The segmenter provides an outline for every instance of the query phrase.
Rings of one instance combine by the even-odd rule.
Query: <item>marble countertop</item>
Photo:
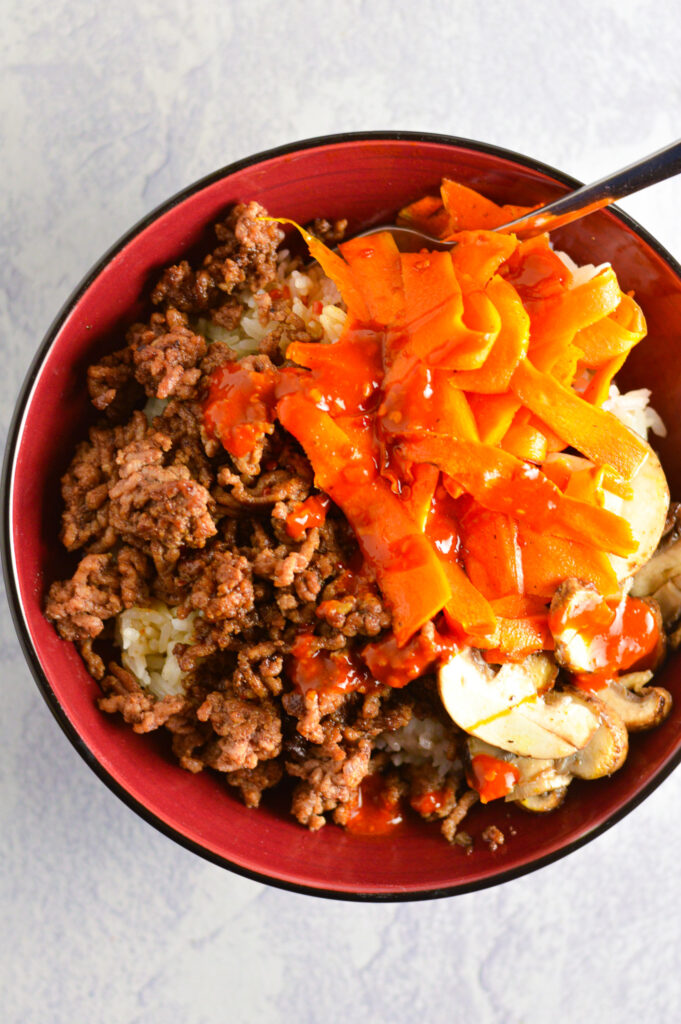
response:
[[[561,5],[530,0],[372,0],[230,0],[185,4],[177,0],[115,0],[100,7],[83,0],[7,0],[3,28],[0,103],[2,250],[0,265],[0,415],[3,440],[19,387],[36,347],[57,310],[91,264],[132,223],[179,188],[218,167],[265,148],[320,134],[379,128],[445,132],[517,149],[588,181],[677,137],[681,102],[681,20],[673,0],[577,0]],[[4,602],[0,619],[0,669],[4,731],[0,754],[0,984],[3,1024],[105,1024],[360,1021],[498,1024],[570,1024],[574,1021],[662,1022],[678,1020],[681,986],[678,967],[681,818],[681,772],[677,772],[615,828],[562,861],[503,886],[460,897],[423,904],[355,905],[293,895],[241,879],[188,853],[146,825],[101,784],[61,734],[29,675]],[[681,258],[681,183],[677,178],[621,204]]]

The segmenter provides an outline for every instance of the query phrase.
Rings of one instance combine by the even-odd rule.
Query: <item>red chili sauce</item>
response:
[[[357,792],[357,799],[345,825],[346,829],[355,835],[368,836],[384,836],[394,831],[404,821],[400,801],[395,799],[379,774],[366,776]]]
[[[600,604],[571,615],[566,608],[549,615],[549,627],[554,634],[568,628],[577,630],[589,646],[596,665],[595,671],[587,673],[574,673],[571,680],[579,689],[596,690],[603,688],[620,673],[635,666],[641,669],[649,664],[659,642],[659,627],[651,607],[645,601],[629,597],[621,599],[603,600]]]

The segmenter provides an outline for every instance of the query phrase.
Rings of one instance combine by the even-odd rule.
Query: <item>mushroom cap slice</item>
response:
[[[533,813],[545,813],[556,809],[561,806],[565,799],[567,792],[567,784],[561,787],[546,791],[540,794],[531,795],[516,801],[518,805],[524,809]]]
[[[598,717],[598,727],[586,746],[557,766],[557,770],[568,772],[572,775],[584,779],[594,779],[610,775],[623,765],[628,752],[628,732],[619,715],[595,696],[575,690],[565,692],[576,703],[580,703]]]
[[[568,694],[552,692],[542,695],[554,680],[557,670],[554,660],[547,654],[531,655],[519,664],[506,664],[496,672],[483,660],[478,651],[465,647],[441,666],[439,674],[439,690],[443,705],[456,724],[468,733],[504,750],[526,757],[557,759],[568,757],[585,746],[598,727],[598,715],[582,702],[576,701]]]
[[[486,754],[509,763],[517,769],[519,774],[518,781],[504,799],[508,802],[515,802],[529,810],[540,812],[549,811],[560,805],[563,800],[572,777],[569,772],[558,772],[554,760],[520,757],[492,746],[475,737],[468,737],[466,744],[468,756],[471,760],[478,754]],[[554,792],[558,793],[557,797],[551,797]]]
[[[554,593],[550,608],[550,623],[555,646],[555,657],[560,666],[573,673],[591,673],[604,669],[603,657],[605,652],[599,629],[591,636],[583,624],[591,617],[596,618],[605,600],[592,583],[570,578],[561,583]],[[666,643],[661,613],[656,601],[645,599],[657,627],[657,644],[651,655],[653,659],[653,667],[657,667],[664,659]]]
[[[642,731],[659,725],[668,715],[672,706],[672,696],[666,689],[659,687],[645,687],[638,692],[627,689],[620,681],[611,681],[607,686],[597,692],[598,699],[619,716],[629,732]]]
[[[636,550],[626,557],[610,555],[609,559],[619,582],[623,581],[635,573],[651,559],[663,534],[669,505],[669,491],[664,471],[654,450],[650,447],[648,456],[630,482],[633,492],[630,498],[623,499],[606,490],[604,507],[627,520],[638,543]]]
[[[559,585],[552,599],[550,608],[553,638],[555,643],[555,656],[559,665],[574,673],[588,673],[599,669],[598,658],[600,651],[599,641],[585,637],[578,627],[570,624],[572,622],[581,623],[590,612],[596,612],[605,600],[592,583],[570,578]],[[565,623],[559,630],[553,624],[556,618]]]

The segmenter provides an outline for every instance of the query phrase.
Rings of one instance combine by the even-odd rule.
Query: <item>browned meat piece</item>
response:
[[[276,365],[284,361],[287,348],[293,342],[309,343],[313,341],[319,341],[323,334],[323,329],[317,321],[311,320],[309,325],[299,316],[293,312],[290,302],[287,302],[284,310],[279,309],[278,315],[271,317],[278,320],[277,326],[266,334],[261,344],[261,351],[267,355]]]
[[[321,600],[316,611],[317,616],[333,629],[343,633],[348,638],[359,636],[375,636],[390,627],[392,619],[390,611],[386,606],[374,578],[367,574],[358,579],[348,573],[342,573],[325,587]]]
[[[443,779],[440,773],[430,764],[409,767],[409,799],[411,807],[420,815],[428,820],[433,820],[445,818],[451,813],[455,806],[458,781],[449,776]]]
[[[308,497],[312,488],[313,476],[311,467],[306,458],[288,446],[277,457],[277,468],[263,470],[254,482],[235,473],[228,466],[224,466],[218,471],[217,478],[219,486],[212,493],[220,509],[230,516],[251,516],[258,508],[276,504],[280,502],[300,502]]]
[[[167,696],[159,699],[142,689],[132,674],[113,662],[109,667],[110,674],[102,680],[102,686],[105,696],[99,698],[97,703],[101,710],[110,713],[121,713],[125,721],[133,726],[134,732],[143,733],[153,731],[166,724],[170,718],[183,710],[185,699],[182,695]]]
[[[282,642],[266,641],[243,647],[237,654],[237,667],[233,676],[234,693],[250,699],[266,697],[270,694],[277,697],[281,692],[283,687],[281,676],[285,662],[281,652]]]
[[[120,595],[120,581],[114,558],[107,554],[90,554],[82,558],[72,580],[53,583],[49,589],[46,607],[46,615],[56,626],[61,636],[66,640],[79,642],[98,636],[102,631],[104,621],[119,613],[123,606]]]
[[[354,801],[357,788],[368,773],[371,753],[371,742],[365,738],[348,755],[341,750],[328,753],[321,747],[312,747],[307,759],[301,762],[287,762],[286,766],[288,773],[301,779],[294,792],[292,803],[292,812],[298,821],[315,832],[326,824],[324,814]]]
[[[199,722],[210,722],[216,736],[206,746],[201,756],[205,764],[220,771],[228,772],[244,768],[253,769],[261,761],[277,757],[282,747],[281,721],[276,705],[268,699],[259,702],[244,700],[227,691],[215,691],[208,694],[202,705],[197,710],[196,715]]]
[[[116,534],[109,522],[108,492],[110,483],[118,477],[116,455],[119,448],[133,441],[142,439],[147,431],[147,422],[142,412],[135,412],[125,427],[91,428],[88,441],[78,445],[75,456],[62,480],[62,495],[65,507],[62,517],[61,539],[66,548],[72,551],[82,547],[92,551],[107,551],[116,543]]]
[[[173,307],[169,307],[164,314],[153,313],[148,329],[139,323],[129,331],[129,344],[132,355],[135,379],[144,387],[147,396],[163,399],[173,396],[184,399],[193,397],[201,372],[198,365],[207,353],[206,339],[188,329],[186,316]]]
[[[344,239],[347,229],[347,218],[337,219],[331,222],[324,218],[315,218],[307,227],[308,231],[316,236],[328,246],[333,247],[339,244]]]
[[[157,306],[166,303],[185,313],[196,313],[206,310],[219,299],[219,291],[212,273],[205,268],[195,272],[186,260],[164,270],[160,280],[152,294],[152,300]]]
[[[499,847],[505,843],[505,837],[503,832],[495,825],[491,825],[483,830],[481,837],[492,852],[496,851]]]
[[[192,587],[181,608],[181,614],[186,615],[193,610],[198,610],[206,620],[211,622],[239,617],[253,608],[254,596],[250,564],[245,557],[237,555],[223,544],[217,544],[183,560],[182,570],[183,578]]]
[[[134,379],[134,375],[131,349],[127,347],[102,358],[99,362],[88,367],[87,374],[88,391],[92,402],[96,409],[123,417],[131,412],[134,404],[143,394],[142,388]]]
[[[240,790],[242,798],[247,807],[254,808],[258,807],[264,790],[274,787],[281,779],[284,773],[283,767],[278,759],[261,762],[253,769],[243,769],[230,772],[226,775],[227,782]]]
[[[442,834],[447,841],[451,843],[455,841],[458,828],[470,809],[478,799],[478,794],[475,790],[467,789],[456,803],[454,807],[448,815],[442,822],[441,829]]]
[[[348,701],[348,695],[338,691],[317,691],[313,689],[303,694],[297,691],[293,691],[282,696],[282,703],[287,713],[297,719],[297,730],[302,737],[315,744],[321,745],[329,740],[329,729],[333,730],[333,741],[337,742],[341,735],[336,722],[328,721],[322,723],[322,719],[332,715],[340,709]]]
[[[228,363],[236,361],[238,357],[236,352],[227,344],[221,341],[214,341],[208,347],[207,352],[200,365],[202,375],[204,383],[206,382],[215,369]]]
[[[174,398],[169,401],[161,416],[155,418],[153,424],[154,429],[168,436],[171,441],[175,465],[185,465],[193,478],[208,489],[215,483],[215,474],[205,450],[203,438],[202,413],[200,403],[191,401],[181,401]]]
[[[207,539],[216,533],[216,527],[210,512],[212,504],[208,491],[192,479],[187,468],[181,465],[163,466],[164,455],[171,449],[171,440],[165,435],[157,433],[142,440],[132,442],[121,450],[116,457],[120,479],[109,489],[110,503],[109,524],[125,542],[145,550],[151,555],[158,570],[177,561],[182,545],[202,548]]]
[[[213,323],[228,330],[234,330],[239,324],[244,311],[244,306],[236,297],[230,297],[219,306],[211,310],[210,314],[210,318]]]
[[[237,205],[230,213],[223,224],[216,224],[216,234],[220,244],[212,256],[205,261],[205,265],[214,275],[217,269],[222,274],[223,282],[217,286],[228,292],[237,284],[244,284],[254,293],[276,278],[276,252],[285,234],[279,224],[257,219],[268,214],[258,202]]]
[[[170,305],[186,313],[200,313],[216,307],[224,307],[226,295],[230,295],[236,288],[243,286],[255,293],[276,278],[276,251],[284,235],[278,224],[257,220],[267,213],[258,203],[238,204],[229,214],[225,221],[216,225],[216,233],[219,244],[211,255],[207,256],[201,269],[196,273],[186,260],[164,271],[158,284],[152,294],[152,301],[157,305]],[[235,307],[231,306],[224,316],[231,315]]]
[[[124,608],[146,605],[149,601],[150,591],[150,584],[153,574],[153,568],[149,558],[138,549],[128,546],[124,546],[117,552],[117,563],[120,579],[121,602]]]

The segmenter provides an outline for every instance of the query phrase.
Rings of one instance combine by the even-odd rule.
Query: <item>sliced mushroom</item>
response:
[[[635,597],[653,597],[659,604],[665,626],[669,626],[676,622],[681,614],[681,538],[672,543],[661,547],[643,567],[639,569],[634,578],[631,591]]]
[[[654,553],[664,532],[669,504],[669,492],[665,474],[653,449],[649,448],[648,456],[630,482],[633,496],[624,499],[604,490],[604,507],[626,519],[630,524],[634,537],[638,542],[636,550],[626,557],[610,555],[610,561],[619,581],[626,580],[648,562]]]
[[[603,597],[591,583],[569,578],[557,588],[550,606],[552,633],[555,644],[555,657],[560,666],[574,673],[590,673],[604,669],[604,649],[601,635],[597,631],[591,636],[580,625],[591,618],[597,624],[599,612],[608,610]],[[666,641],[661,614],[656,601],[646,600],[657,625],[657,645],[649,655],[651,667],[656,668],[665,659]]]
[[[659,687],[644,687],[638,691],[629,689],[624,684],[626,677],[622,677],[621,681],[613,681],[597,692],[597,697],[619,716],[629,732],[643,731],[659,725],[668,715],[672,706],[672,696],[666,689]]]
[[[533,813],[546,813],[556,809],[561,806],[565,799],[567,792],[567,785],[539,794],[532,795],[516,801],[522,808]]]
[[[469,734],[517,755],[538,758],[558,759],[570,756],[585,746],[598,727],[598,716],[587,706],[566,693],[545,692],[556,677],[557,667],[553,658],[546,654],[531,655],[519,664],[506,664],[496,672],[483,660],[478,651],[468,648],[457,653],[440,668],[439,689],[443,705],[456,724]]]
[[[551,602],[550,610],[552,623],[561,618],[565,624],[553,632],[556,659],[563,668],[575,673],[587,673],[598,670],[599,643],[582,633],[577,626],[570,623],[582,623],[589,614],[596,614],[603,604],[604,599],[593,584],[575,579],[568,579],[558,586]]]
[[[598,727],[586,746],[556,766],[558,770],[583,779],[594,779],[610,775],[624,764],[628,751],[628,732],[622,720],[616,712],[593,695],[574,690],[566,691],[576,703],[580,704],[598,717]]]
[[[487,755],[510,764],[518,771],[518,779],[510,793],[506,797],[506,801],[519,801],[542,795],[554,790],[567,787],[571,779],[571,774],[564,772],[557,772],[555,760],[520,756],[503,750],[475,737],[469,736],[466,742],[466,752],[470,762],[479,754]]]

